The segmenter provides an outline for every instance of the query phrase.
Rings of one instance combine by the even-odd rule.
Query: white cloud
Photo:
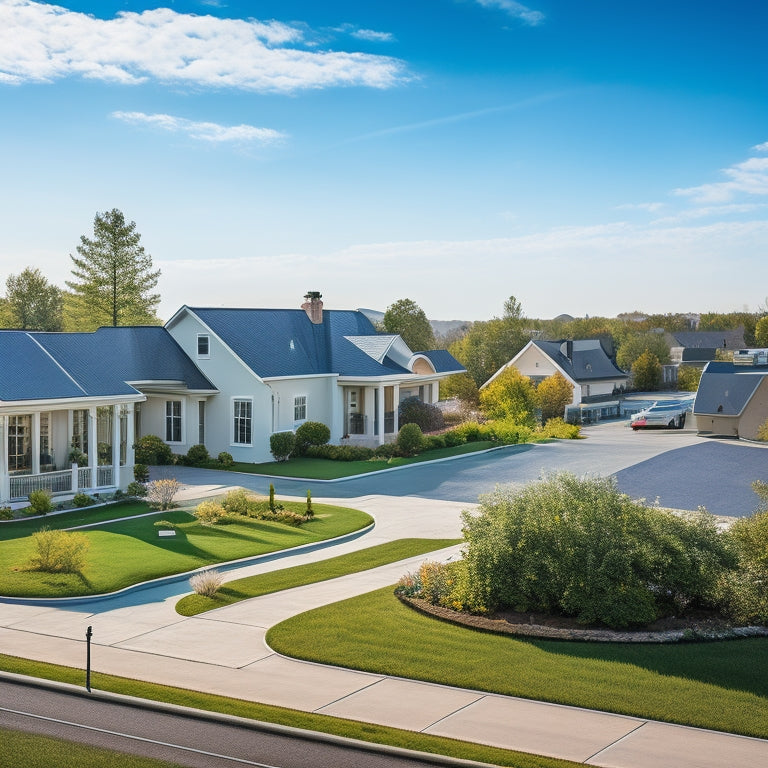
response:
[[[118,111],[111,113],[111,117],[130,124],[148,125],[172,132],[185,134],[194,139],[215,143],[234,142],[256,142],[262,144],[274,143],[285,138],[285,134],[271,129],[261,128],[244,124],[233,126],[227,126],[210,122],[200,122],[165,114],[147,114],[139,112],[130,112]]]
[[[653,225],[664,225],[677,224],[686,221],[708,218],[720,218],[724,217],[758,212],[768,210],[768,203],[746,203],[736,204],[732,204],[705,206],[694,208],[680,212],[672,216],[661,218],[652,222]]]
[[[292,92],[300,89],[355,85],[384,88],[392,86],[406,78],[404,63],[394,58],[351,52],[302,50],[301,45],[311,45],[298,25],[181,14],[164,7],[138,13],[122,12],[112,19],[104,20],[58,6],[23,0],[1,0],[0,5],[0,83],[46,82],[73,76],[135,84],[151,78],[168,83],[234,88],[263,92]]]
[[[518,19],[531,26],[536,26],[544,21],[545,15],[541,12],[533,10],[513,0],[475,0],[481,7],[499,9],[511,16]]]
[[[647,203],[624,204],[616,206],[616,210],[642,210],[651,213],[655,213],[664,207],[664,204],[660,202],[651,202]]]
[[[727,177],[726,181],[710,183],[694,187],[674,189],[674,194],[692,199],[695,203],[706,204],[728,203],[738,195],[768,195],[768,158],[752,157],[743,162],[731,166],[721,171]],[[754,148],[762,151],[764,147],[768,149],[768,143]]]
[[[754,150],[762,152],[768,152],[768,142],[764,142],[753,147]]]
[[[358,29],[351,33],[352,37],[372,42],[391,42],[395,39],[391,33],[381,32],[365,29]]]

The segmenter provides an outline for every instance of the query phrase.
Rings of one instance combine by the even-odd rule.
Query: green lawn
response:
[[[90,542],[83,574],[51,574],[27,570],[27,565],[34,553],[34,545],[30,534],[45,524],[59,522],[56,518],[36,521],[23,537],[13,536],[17,526],[28,526],[33,520],[0,527],[0,590],[0,594],[7,596],[38,597],[62,597],[108,593],[139,582],[192,570],[204,566],[248,557],[324,540],[361,529],[372,523],[372,518],[361,511],[315,503],[315,518],[298,528],[277,523],[246,519],[228,525],[202,526],[187,512],[180,510],[160,512],[153,516],[106,524],[81,532]],[[176,537],[160,538],[154,522],[162,519],[176,523]],[[304,502],[284,502],[284,507],[301,512],[305,507]],[[112,518],[120,511],[112,508]]]
[[[239,700],[97,673],[93,673],[91,680],[93,689],[182,706],[335,735],[363,741],[459,758],[499,766],[508,766],[512,768],[578,768],[581,764],[490,747],[376,725]],[[64,682],[84,686],[85,671],[0,654],[0,669],[17,674]],[[57,754],[57,760],[42,764],[46,766],[83,765],[76,760],[68,761],[65,752],[63,758]],[[39,768],[37,763],[11,762],[19,768]]]
[[[479,441],[458,446],[429,451],[414,457],[407,458],[397,457],[387,460],[352,461],[348,462],[306,457],[291,459],[284,462],[269,462],[256,464],[236,462],[226,470],[254,474],[262,474],[282,477],[330,480],[353,476],[416,463],[424,462],[481,451],[499,445],[490,441]],[[215,469],[225,469],[215,463],[210,463],[204,467]]]
[[[525,639],[480,632],[427,617],[400,603],[389,587],[296,616],[268,630],[267,643],[278,652],[303,659],[384,674],[619,713],[764,738],[768,738],[768,638],[718,642],[660,645],[585,643]]]
[[[16,768],[50,768],[54,766],[77,766],[77,768],[103,768],[107,765],[111,768],[180,768],[178,764],[124,754],[101,748],[87,746],[55,738],[24,733],[0,728],[0,741],[3,745],[2,750],[3,765],[12,766]]]
[[[325,560],[240,579],[225,584],[213,598],[195,594],[185,596],[176,605],[176,611],[183,616],[192,616],[246,599],[318,582],[374,568],[460,543],[460,539],[401,539]]]

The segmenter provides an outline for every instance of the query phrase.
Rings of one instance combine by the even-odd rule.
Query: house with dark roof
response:
[[[698,432],[705,435],[756,439],[760,427],[768,418],[768,350],[737,350],[734,356],[734,362],[709,362],[703,371],[694,403],[693,412]]]
[[[398,404],[411,395],[431,403],[438,401],[440,379],[465,369],[445,350],[412,352],[398,335],[379,334],[369,319],[360,311],[324,310],[319,294],[310,294],[301,309],[235,309],[182,307],[164,327],[104,327],[93,333],[51,333],[0,330],[0,502],[25,498],[32,489],[45,488],[57,493],[125,487],[133,478],[134,440],[149,434],[160,436],[177,454],[185,454],[192,445],[204,444],[213,456],[225,450],[240,462],[271,461],[269,438],[273,432],[293,430],[307,420],[324,422],[331,429],[331,442],[350,441],[374,446],[394,437],[398,430]]]
[[[552,341],[532,340],[514,357],[490,378],[481,388],[486,386],[510,365],[516,367],[521,374],[530,378],[535,382],[539,382],[557,372],[561,373],[573,387],[573,397],[571,405],[578,405],[588,398],[596,399],[608,397],[625,386],[629,378],[627,374],[619,369],[608,355],[598,338],[589,340],[572,340]]]
[[[701,367],[710,361],[715,360],[718,351],[727,352],[737,350],[745,347],[744,332],[744,326],[735,329],[720,331],[695,331],[675,332],[666,334],[666,339],[670,346],[670,357],[673,364],[691,365]]]

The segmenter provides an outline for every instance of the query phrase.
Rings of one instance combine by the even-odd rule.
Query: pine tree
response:
[[[92,330],[103,325],[157,324],[156,310],[160,300],[159,294],[152,292],[158,281],[160,270],[152,271],[152,258],[140,244],[141,235],[137,232],[135,222],[126,223],[123,213],[116,208],[110,211],[95,214],[93,239],[81,235],[81,244],[77,246],[78,257],[72,255],[74,280],[65,282],[72,292],[67,302],[68,328],[72,330]]]

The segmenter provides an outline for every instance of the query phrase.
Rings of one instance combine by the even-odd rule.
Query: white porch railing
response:
[[[10,500],[17,501],[27,498],[32,491],[43,489],[50,491],[53,495],[75,493],[79,491],[91,490],[112,487],[114,475],[113,466],[96,466],[96,485],[92,483],[93,471],[88,467],[75,467],[70,470],[65,470],[35,474],[13,475],[9,477],[9,492]]]

